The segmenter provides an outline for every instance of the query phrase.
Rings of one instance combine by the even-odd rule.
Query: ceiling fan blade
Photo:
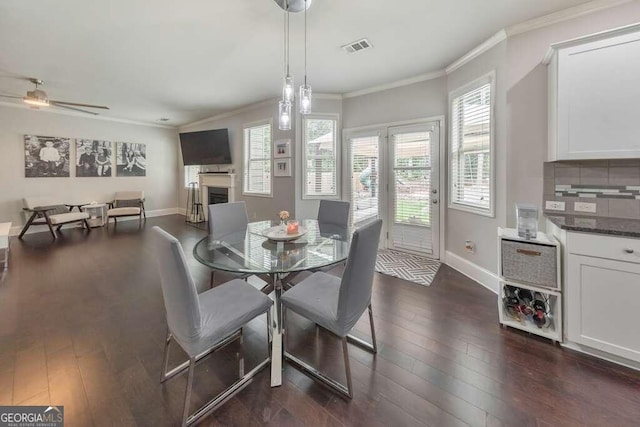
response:
[[[58,107],[76,111],[85,113],[93,115],[98,115],[98,113],[90,111],[72,107],[63,105],[57,102],[49,102],[53,105]]]
[[[58,105],[68,105],[73,106],[84,107],[102,109],[109,109],[109,107],[105,106],[93,105],[89,104],[77,103],[61,101],[54,100],[50,100],[50,104],[51,103]]]
[[[23,97],[21,96],[16,96],[10,95],[0,94],[0,97],[2,97],[16,99],[23,99]]]

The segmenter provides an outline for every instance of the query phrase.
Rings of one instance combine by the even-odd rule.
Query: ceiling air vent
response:
[[[343,46],[342,45],[342,49],[349,53],[354,53],[368,49],[372,48],[373,47],[371,43],[366,38],[348,44]]]

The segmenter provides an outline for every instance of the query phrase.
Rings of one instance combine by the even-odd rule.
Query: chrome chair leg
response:
[[[239,338],[242,346],[243,336],[242,328],[240,329],[215,345],[215,346],[205,351],[167,372],[168,360],[168,350],[170,341],[172,337],[169,332],[165,345],[165,353],[163,363],[163,370],[161,378],[161,383],[188,369],[187,387],[185,393],[185,402],[183,414],[182,426],[189,426],[195,423],[205,416],[212,412],[252,381],[256,375],[270,364],[271,360],[270,356],[259,364],[249,372],[244,372],[244,360],[240,359],[240,378],[224,391],[209,401],[189,416],[189,410],[194,378],[194,372],[196,364],[210,354],[224,347]]]
[[[267,333],[268,341],[267,339],[268,351],[269,359],[271,359],[272,345],[272,338],[273,340],[272,332],[273,334],[272,327],[272,320],[271,309],[266,312],[267,325],[267,329],[268,335]]]
[[[347,337],[342,337],[345,368],[347,379],[347,387],[322,372],[316,368],[300,359],[287,351],[287,342],[286,313],[287,309],[283,305],[283,350],[284,358],[288,361],[295,367],[307,374],[325,386],[338,392],[345,397],[352,399],[353,395],[348,349]]]
[[[187,385],[185,393],[185,399],[183,413],[182,426],[184,427],[188,425],[189,415],[189,410],[192,388],[193,384],[193,380],[195,368],[195,358],[190,358],[189,363],[189,369],[188,374]]]
[[[368,309],[372,339],[372,343],[369,343],[359,338],[349,334],[346,338],[352,343],[362,348],[375,354],[377,353],[377,344],[375,332],[372,308],[371,304],[369,304]]]
[[[371,303],[370,303],[368,307],[369,318],[370,320],[370,325],[372,340],[373,353],[377,353],[377,343],[375,331],[374,322]]]
[[[163,383],[167,378],[166,374],[168,366],[169,356],[169,348],[171,340],[172,337],[170,332],[168,331],[167,330],[167,335],[165,343],[164,353],[162,366],[161,377],[160,382]]]
[[[348,349],[348,342],[346,336],[342,338],[343,353],[347,383],[347,390],[349,398],[353,398],[352,380],[351,376],[349,356]]]

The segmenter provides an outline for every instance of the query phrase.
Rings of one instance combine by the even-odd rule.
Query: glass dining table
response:
[[[194,248],[193,253],[197,261],[214,270],[256,275],[268,275],[273,288],[274,303],[271,319],[271,386],[276,387],[282,385],[283,351],[283,323],[281,298],[284,284],[291,273],[327,267],[345,261],[348,255],[351,237],[350,230],[331,224],[320,223],[316,220],[301,220],[300,225],[306,230],[306,234],[295,240],[289,241],[274,241],[265,236],[269,231],[274,232],[274,227],[278,227],[277,223],[270,221],[264,221],[249,223],[246,232],[234,232],[213,237],[208,236],[199,241]],[[276,230],[276,239],[287,234],[283,225],[281,233]]]

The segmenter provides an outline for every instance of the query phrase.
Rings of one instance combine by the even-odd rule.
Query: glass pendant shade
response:
[[[287,101],[279,101],[279,130],[291,130],[291,103]]]
[[[311,114],[312,94],[312,90],[311,86],[306,85],[302,85],[300,88],[300,114]]]
[[[283,88],[283,100],[290,103],[293,102],[294,94],[294,80],[292,75],[288,74],[287,74],[284,79]]]

